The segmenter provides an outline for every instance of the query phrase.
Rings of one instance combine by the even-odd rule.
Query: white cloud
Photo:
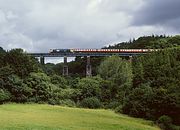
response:
[[[118,42],[143,35],[154,34],[169,33],[177,32],[164,27],[151,25],[152,26],[132,26],[131,23],[134,19],[134,15],[143,7],[146,1],[144,0],[27,0],[0,0],[0,45],[6,49],[17,48],[23,48],[30,52],[47,52],[51,48],[98,48],[102,47],[106,44]]]

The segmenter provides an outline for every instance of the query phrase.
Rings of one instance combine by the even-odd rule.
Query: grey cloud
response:
[[[143,0],[101,0],[100,7],[100,9],[103,9],[105,11],[109,11],[115,13],[119,12],[123,12],[127,13],[127,16],[130,12],[131,13],[135,11],[141,7],[143,3]]]
[[[17,48],[22,48],[30,52],[47,52],[51,48],[99,48],[110,43],[119,42],[123,40],[128,40],[133,37],[137,37],[142,35],[146,35],[154,33],[160,34],[165,31],[168,33],[172,33],[171,31],[164,27],[160,30],[156,30],[156,23],[159,23],[159,17],[152,15],[154,10],[157,12],[160,7],[163,8],[165,7],[159,4],[163,3],[170,4],[161,0],[159,1],[152,0],[153,2],[148,1],[144,0],[0,0],[0,45],[6,49]],[[175,15],[173,16],[169,15],[169,17],[162,17],[163,21],[171,21],[171,23],[177,25],[180,20],[175,18],[179,17]],[[150,15],[146,17],[145,12],[147,8]],[[179,11],[175,7],[175,9],[172,13]],[[150,25],[153,27],[148,27],[145,25]],[[139,16],[139,19],[134,19]],[[143,14],[141,10],[145,11]],[[147,19],[151,16],[150,20]],[[130,23],[133,22],[133,25]],[[155,2],[156,4],[152,3]]]
[[[102,47],[105,43],[110,42],[117,39],[116,33],[124,26],[128,26],[127,21],[129,18],[122,12],[115,14],[111,11],[105,11],[105,6],[109,7],[110,9],[110,5],[106,5],[108,2],[110,4],[109,0],[106,0],[106,4],[101,0],[74,0],[70,1],[64,0],[33,0],[29,1],[19,0],[8,0],[5,2],[2,0],[0,0],[0,7],[2,11],[5,15],[5,19],[8,26],[13,26],[8,33],[8,37],[2,36],[1,41],[7,38],[6,44],[0,43],[2,45],[6,48],[13,47],[25,47],[19,43],[27,44],[23,42],[28,41],[32,44],[29,44],[30,48],[24,48],[30,51],[46,51],[50,48],[67,48],[74,47],[83,48],[90,47],[94,48],[98,47],[98,48]],[[11,39],[14,39],[14,34],[18,34],[19,37],[18,40],[11,41]],[[116,2],[115,0],[112,5],[113,8]],[[125,18],[121,21],[121,16]],[[24,38],[28,39],[28,40],[24,40]],[[9,3],[15,3],[13,4],[8,4]]]
[[[174,27],[175,29],[177,25],[180,29],[178,21],[180,18],[180,0],[143,0],[145,1],[145,5],[139,10],[136,12],[135,13],[134,17],[133,24],[138,26],[141,25],[165,25],[169,27]],[[173,23],[175,24],[172,24]]]

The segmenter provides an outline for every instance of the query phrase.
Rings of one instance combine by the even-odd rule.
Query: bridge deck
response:
[[[89,53],[85,52],[87,53],[27,53],[30,55],[36,57],[62,57],[66,56],[69,57],[84,56],[98,56],[96,57],[105,56],[110,56],[114,55],[123,56],[135,56],[145,54],[147,54],[147,52],[145,53],[140,52],[142,53]]]

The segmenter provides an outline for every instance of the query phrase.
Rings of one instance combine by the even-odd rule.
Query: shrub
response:
[[[81,91],[78,89],[72,89],[70,88],[66,89],[56,88],[58,87],[54,88],[53,89],[52,95],[55,100],[61,100],[70,99],[76,102],[79,101],[79,97],[81,96]]]
[[[153,107],[151,105],[154,97],[153,90],[151,87],[147,86],[143,86],[141,87],[140,87],[133,89],[131,93],[124,99],[122,110],[124,114],[128,114],[135,117],[148,118],[148,119],[153,118],[155,117],[151,117],[149,116],[154,114],[152,114],[154,109],[150,109]]]
[[[75,102],[69,99],[64,99],[66,100],[60,100],[59,104],[60,103],[59,105],[71,107],[75,107],[76,106]]]
[[[91,98],[86,98],[81,101],[80,105],[81,107],[94,109],[99,108],[102,106],[100,101],[98,101],[100,100],[95,97],[89,97]]]
[[[30,74],[27,78],[25,82],[29,88],[31,88],[32,93],[30,98],[33,97],[35,97],[35,102],[47,102],[49,98],[50,99],[52,96],[52,90],[55,86],[50,82],[50,77],[43,73],[30,73]]]
[[[12,68],[16,75],[20,77],[20,78],[24,78],[28,76],[31,72],[37,72],[42,70],[39,67],[36,59],[23,52],[23,50],[21,49],[13,49],[11,50],[7,53],[6,54],[4,58],[4,61],[3,62],[7,64]]]
[[[106,108],[111,109],[116,109],[120,104],[120,102],[116,101],[111,101],[106,107]]]
[[[2,104],[4,102],[9,100],[11,96],[11,95],[8,91],[1,89],[0,90],[0,104]]]
[[[80,89],[81,89],[82,95],[81,94],[81,99],[87,98],[90,97],[100,97],[101,93],[100,85],[100,81],[96,80],[98,79],[90,78],[84,78],[80,79],[77,85],[79,90]]]
[[[71,107],[75,107],[76,106],[75,102],[69,99],[60,100],[50,99],[49,99],[48,103],[52,105],[58,105]]]
[[[53,75],[51,78],[51,83],[59,87],[60,88],[65,88],[63,89],[67,88],[67,80],[63,77],[57,75]]]
[[[159,118],[157,121],[157,122],[161,128],[161,129],[166,130],[170,130],[172,126],[172,119],[168,116],[164,115],[160,117]]]
[[[48,104],[53,105],[57,105],[58,104],[56,100],[52,98],[51,97],[48,101]]]
[[[116,107],[115,110],[116,113],[122,113],[123,112],[122,109],[122,105],[120,105]]]
[[[28,100],[28,96],[29,98],[32,94],[33,89],[30,88],[30,86],[29,88],[27,84],[23,83],[23,80],[19,77],[16,75],[12,75],[8,77],[8,85],[6,85],[6,87],[10,93],[11,93],[12,97],[11,101],[22,103],[27,101]]]

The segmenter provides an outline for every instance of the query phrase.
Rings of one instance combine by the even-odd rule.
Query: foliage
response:
[[[108,47],[104,47],[104,48],[115,49],[144,49],[150,48],[155,49],[163,49],[167,48],[176,47],[180,45],[180,37],[179,35],[175,36],[171,36],[171,37],[163,35],[157,36],[159,35],[153,35],[151,36],[147,36],[139,37],[139,38],[135,40],[136,39],[131,40],[130,38],[129,42],[123,42],[113,45],[109,45]]]
[[[0,89],[0,104],[1,104],[9,100],[11,96],[11,94],[6,90]]]
[[[114,84],[110,81],[106,80],[102,80],[101,83],[101,95],[100,99],[103,103],[103,104],[109,108],[114,108],[109,106],[112,106],[110,104],[114,101],[112,101],[114,96],[113,93],[114,95],[113,88]],[[117,102],[116,100],[115,102]]]
[[[77,104],[73,101],[69,99],[60,100],[56,100],[50,99],[48,102],[49,104],[54,105],[58,105],[71,107],[75,107],[76,105]]]
[[[4,49],[1,47],[0,48],[0,67],[3,67],[4,65],[4,57],[6,53]]]
[[[63,64],[61,63],[60,63],[56,64],[56,65],[52,67],[52,71],[54,71],[54,73],[58,75],[62,75],[63,71],[62,72],[63,68]],[[47,71],[47,70],[46,69],[46,71]]]
[[[94,96],[100,98],[101,91],[100,86],[100,81],[97,80],[93,78],[91,78],[87,77],[89,78],[84,78],[80,79],[77,85],[78,87],[78,89],[80,89],[82,94],[80,98],[80,100],[84,99],[85,98],[92,97]]]
[[[80,104],[81,107],[95,109],[96,108],[100,108],[102,106],[101,103],[98,98],[94,97],[89,97],[84,99],[83,99]]]
[[[162,129],[165,130],[170,130],[172,126],[172,119],[168,116],[164,115],[160,117],[159,118],[157,121],[157,122]]]
[[[56,73],[55,69],[54,69],[56,65],[52,63],[48,63],[40,66],[42,67],[42,68],[45,73],[50,76],[56,74]]]
[[[6,67],[1,67],[0,70],[0,78],[4,79],[9,76],[13,74],[14,72],[12,68],[9,67],[11,66],[4,66]]]
[[[75,77],[81,77],[85,76],[85,71],[86,63],[86,59],[85,58],[77,57],[74,59],[76,60],[69,63],[68,64],[70,75],[70,76]]]
[[[70,77],[67,78],[68,83],[68,87],[69,86],[72,88],[78,88],[78,86],[77,86],[80,79],[80,77],[74,77],[76,78]]]
[[[79,101],[79,97],[81,96],[81,90],[77,89],[70,89],[72,88],[65,89],[53,88],[53,93],[52,91],[53,95],[53,98],[58,101],[59,100],[71,99],[72,100],[76,102]]]
[[[113,101],[112,99],[112,101],[107,104],[106,104],[105,108],[111,109],[115,110],[121,107],[122,105],[120,104],[122,103],[116,100]]]
[[[60,88],[67,88],[68,81],[67,83],[67,81],[64,77],[56,75],[52,75],[54,76],[51,76],[51,83],[59,87]]]
[[[4,61],[6,65],[9,65],[18,76],[22,78],[26,77],[32,72],[38,72],[40,70],[37,63],[37,59],[36,61],[35,58],[31,57],[28,55],[24,53],[22,49],[14,49],[10,51],[4,56]]]
[[[25,82],[28,86],[28,87],[32,89],[32,94],[30,98],[30,101],[33,100],[31,101],[38,102],[42,101],[47,102],[52,96],[52,89],[54,86],[54,85],[50,83],[50,79],[46,74],[42,73],[30,73],[30,75],[28,77]]]
[[[124,42],[113,45],[110,45],[107,47],[104,48],[110,48],[114,49],[112,48],[119,49],[124,49],[122,48],[129,49],[140,49],[149,48],[149,45],[150,47],[153,43],[154,42],[155,42],[161,39],[165,38],[165,39],[169,37],[161,35],[160,36],[156,35],[157,36],[153,35],[151,36],[147,36],[139,37],[139,38],[135,40],[136,39],[131,40],[130,38],[129,42]]]
[[[125,60],[123,60],[117,56],[113,56],[108,58],[101,63],[99,67],[99,73],[100,75],[103,79],[108,81],[111,82],[111,89],[110,87],[111,93],[112,98],[120,98],[122,100],[128,92],[132,85],[132,78],[133,78],[131,65],[132,64]]]
[[[167,115],[171,117],[173,119],[173,123],[178,124],[180,124],[180,118],[176,116],[180,114],[180,87],[179,89],[180,83],[180,57],[179,59],[180,53],[180,48],[173,48],[169,49],[166,49],[161,51],[155,52],[151,54],[140,57],[134,60],[133,65],[133,74],[134,72],[133,85],[134,89],[133,90],[126,98],[124,101],[123,112],[137,117],[142,117],[155,120],[159,118],[159,117],[163,115]]]
[[[123,112],[132,116],[138,117],[149,118],[153,119],[153,117],[151,117],[154,111],[149,107],[151,106],[153,101],[152,100],[152,99],[154,95],[152,88],[148,86],[144,85],[138,88],[135,88],[126,98],[124,101],[123,108],[122,107]]]
[[[20,49],[14,49],[8,52],[7,52],[0,48],[0,103],[9,102],[19,102],[23,103],[25,102],[48,103],[53,105],[78,106],[77,103],[84,107],[95,108],[101,107],[115,109],[116,112],[122,112],[132,116],[145,118],[153,120],[159,119],[159,122],[166,124],[168,119],[160,116],[166,115],[172,119],[174,124],[180,125],[180,117],[176,116],[180,114],[180,47],[180,36],[169,37],[161,35],[162,36],[153,36],[145,36],[112,46],[107,47],[110,48],[157,48],[162,50],[134,58],[132,63],[129,62],[116,56],[104,58],[91,57],[92,69],[94,75],[100,75],[98,76],[88,77],[84,78],[85,75],[86,57],[76,57],[75,61],[68,63],[70,76],[65,77],[61,76],[62,74],[63,63],[57,64],[52,64],[40,65],[35,58],[29,56]]]
[[[85,76],[86,76],[86,71],[85,71],[86,69],[87,57],[77,57],[76,56],[75,61],[68,62],[69,77],[74,78],[80,77],[81,78]],[[58,75],[62,75],[63,65],[63,63],[59,63],[55,65],[53,64],[47,63],[49,64],[44,65],[44,67],[43,68],[46,74],[51,75],[55,74]],[[92,72],[93,76],[96,76],[98,72],[97,73],[97,69],[99,65],[104,58],[100,57],[91,57],[91,65],[93,66],[92,68]]]
[[[75,107],[76,105],[77,104],[73,101],[69,99],[64,99],[66,100],[60,100],[59,105],[71,107]]]
[[[170,48],[180,46],[180,37],[178,34],[177,36],[165,38],[160,39],[156,41],[151,42],[153,43],[147,48],[152,48],[161,49]]]
[[[27,86],[27,84],[23,83],[23,80],[21,79],[16,75],[12,75],[8,77],[8,84],[6,85],[6,89],[8,89],[8,90],[11,94],[12,96],[11,101],[18,102],[26,102],[28,99],[30,95],[31,97],[32,93],[32,89]]]

